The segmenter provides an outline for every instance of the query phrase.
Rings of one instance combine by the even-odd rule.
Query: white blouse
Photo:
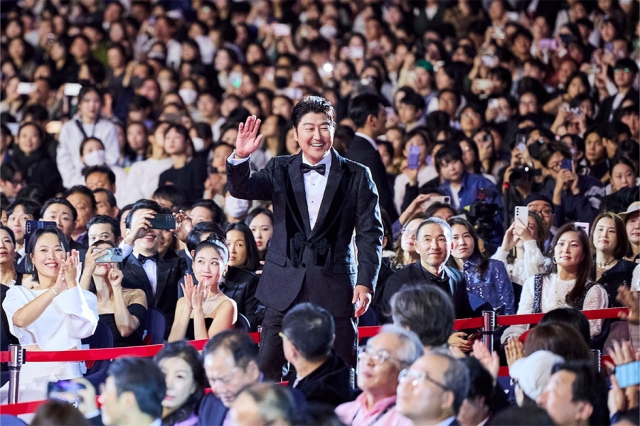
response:
[[[575,280],[560,280],[556,274],[551,274],[543,277],[542,284],[542,292],[540,306],[542,313],[548,312],[554,309],[565,307],[569,307],[565,301],[566,296],[575,285]],[[585,310],[604,309],[608,307],[608,295],[603,286],[596,284],[587,292],[582,309]],[[535,274],[526,280],[523,289],[518,309],[517,314],[532,314],[533,308],[535,297],[534,293],[535,279]],[[506,329],[502,336],[501,340],[503,344],[510,337],[518,337],[529,329],[529,325],[515,325]],[[589,320],[590,334],[592,337],[599,334],[601,330],[603,320]]]
[[[150,199],[154,191],[158,188],[160,175],[165,171],[171,168],[173,164],[171,157],[159,160],[150,158],[146,160],[134,163],[129,170],[126,186],[122,188],[118,187],[118,192],[122,192],[119,196],[118,203],[129,204],[134,203],[140,199],[146,198]]]
[[[17,311],[48,290],[32,290],[22,286],[14,286],[8,290],[2,306],[6,313],[9,327],[12,334],[17,337],[22,346],[37,345],[43,350],[48,351],[67,350],[73,348],[81,349],[81,340],[94,334],[98,322],[97,299],[94,294],[77,286],[60,292],[38,318],[32,323],[25,327],[18,327],[13,324],[13,316]]]
[[[530,240],[523,243],[524,247],[524,255],[523,259],[514,258],[514,262],[510,264],[507,259],[509,252],[504,250],[500,246],[491,259],[503,262],[508,272],[511,282],[522,285],[530,277],[536,274],[544,273],[549,262],[549,260],[543,256],[535,240]]]

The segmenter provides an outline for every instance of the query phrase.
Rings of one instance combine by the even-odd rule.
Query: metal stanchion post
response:
[[[490,352],[493,351],[493,341],[496,322],[496,316],[494,311],[482,311],[483,325],[483,343]]]
[[[10,358],[8,366],[10,374],[9,379],[9,403],[14,404],[18,402],[19,384],[19,378],[21,366],[24,362],[24,350],[19,345],[9,344]]]
[[[598,349],[591,349],[592,360],[595,368],[597,372],[601,372],[601,351]]]

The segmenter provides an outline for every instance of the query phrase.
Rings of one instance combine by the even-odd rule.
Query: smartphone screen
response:
[[[170,214],[158,214],[154,216],[154,218],[149,220],[152,229],[158,229],[171,230],[176,228],[176,224],[175,217]]]
[[[410,146],[409,148],[408,163],[408,168],[411,170],[417,170],[419,167],[419,161],[420,147],[416,146]]]
[[[572,159],[563,159],[561,163],[561,168],[564,169],[571,171],[573,171]]]
[[[640,384],[640,361],[636,361],[625,364],[619,365],[615,367],[615,374],[619,385],[622,389]]]
[[[74,382],[70,380],[62,380],[55,382],[48,382],[47,395],[49,399],[55,400],[71,404],[77,408],[79,404],[83,401],[82,397],[78,395],[78,391],[86,389],[85,384]]]
[[[109,247],[104,249],[106,251],[105,254],[96,259],[96,263],[116,263],[123,262],[124,258],[123,257],[122,249],[118,247]]]

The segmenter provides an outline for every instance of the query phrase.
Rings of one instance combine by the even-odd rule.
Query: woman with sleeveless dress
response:
[[[581,310],[607,309],[609,302],[609,298],[605,288],[601,285],[589,280],[592,258],[589,238],[582,228],[571,223],[562,226],[558,231],[551,244],[552,265],[549,272],[532,276],[525,282],[517,314],[545,313],[557,308],[566,307],[571,307]],[[528,325],[516,325],[508,328],[504,333],[501,339],[503,343],[510,337],[518,337],[528,329]],[[592,337],[600,333],[603,320],[590,320],[590,333]]]

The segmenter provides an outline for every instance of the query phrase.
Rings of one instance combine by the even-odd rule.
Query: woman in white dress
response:
[[[588,278],[591,270],[592,258],[589,239],[583,229],[571,222],[562,226],[558,231],[552,242],[553,257],[550,271],[544,274],[536,274],[527,279],[524,286],[517,314],[545,313],[557,308],[566,307],[572,307],[581,310],[606,309],[609,303],[607,293],[603,286],[595,283]],[[501,339],[503,343],[510,337],[518,337],[529,328],[525,325],[516,325],[506,329]],[[590,320],[590,333],[592,337],[600,333],[602,325],[602,320]]]
[[[24,285],[11,287],[8,291],[2,306],[6,314],[11,333],[18,338],[21,346],[29,351],[62,351],[80,349],[81,339],[91,336],[94,332],[98,322],[97,303],[96,296],[77,285],[78,252],[70,253],[64,235],[56,228],[39,229],[31,236],[27,250],[34,270],[33,277],[33,289]],[[82,362],[32,362],[23,364],[20,373],[19,402],[46,399],[47,382],[82,377],[84,367]],[[2,402],[7,399],[8,384],[2,388]]]

